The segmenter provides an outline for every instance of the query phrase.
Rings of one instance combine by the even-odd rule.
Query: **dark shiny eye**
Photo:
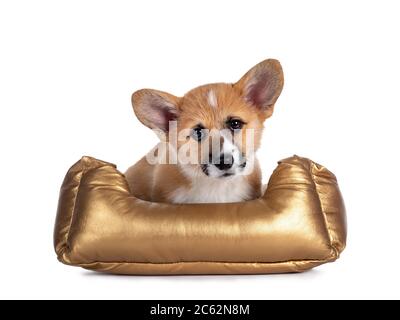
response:
[[[238,119],[229,119],[227,123],[228,123],[229,128],[232,130],[238,130],[242,129],[242,128],[244,124],[244,122]]]
[[[198,126],[192,129],[192,131],[191,136],[197,141],[201,141],[206,135],[206,131],[203,126]]]

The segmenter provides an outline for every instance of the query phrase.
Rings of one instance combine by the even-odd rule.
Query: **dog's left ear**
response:
[[[280,62],[274,59],[267,59],[258,64],[248,71],[238,82],[233,85],[237,88],[246,101],[258,108],[266,118],[270,117],[273,113],[274,105],[278,98],[282,90],[284,81],[283,72]]]

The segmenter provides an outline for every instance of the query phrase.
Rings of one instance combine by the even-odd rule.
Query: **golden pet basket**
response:
[[[304,158],[294,156],[281,161],[271,176],[265,194],[258,199],[237,203],[201,204],[171,204],[146,202],[131,195],[125,177],[117,170],[115,165],[85,156],[69,170],[62,185],[54,233],[54,245],[59,260],[66,264],[109,273],[147,275],[166,274],[252,274],[300,272],[337,259],[345,247],[346,235],[345,209],[335,176],[324,167]]]

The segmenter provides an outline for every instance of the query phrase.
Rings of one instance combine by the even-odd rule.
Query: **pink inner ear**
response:
[[[273,82],[269,73],[263,72],[255,77],[253,81],[249,86],[247,90],[247,94],[246,94],[248,101],[255,105],[259,107],[266,107],[272,104],[275,93]]]
[[[151,109],[152,109],[150,117],[154,125],[160,129],[166,132],[169,130],[169,121],[173,121],[177,119],[178,116],[175,109],[173,107],[169,107],[168,105],[161,104],[157,104],[155,105],[151,105]]]

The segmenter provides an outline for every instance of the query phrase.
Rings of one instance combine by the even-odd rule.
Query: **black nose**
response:
[[[227,170],[231,168],[233,164],[234,160],[235,159],[231,156],[229,157],[225,157],[223,154],[220,158],[220,159],[219,163],[213,164],[220,170]]]

